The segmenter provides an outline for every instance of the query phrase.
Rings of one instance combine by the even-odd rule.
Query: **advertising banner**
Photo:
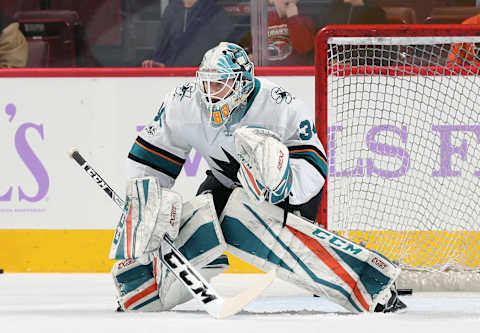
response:
[[[1,101],[0,106],[0,138],[2,142],[2,175],[0,179],[0,229],[113,229],[119,214],[118,209],[99,191],[68,157],[69,150],[75,146],[107,181],[123,196],[125,181],[124,165],[129,151],[139,131],[152,120],[166,93],[177,85],[193,78],[183,77],[167,77],[146,78],[0,78]],[[199,184],[203,181],[207,165],[199,153],[192,151],[174,187],[187,201],[193,197]],[[313,77],[274,77],[274,82],[289,88],[313,107]]]
[[[133,77],[115,77],[114,73],[108,77],[87,76],[79,69],[80,78],[69,73],[64,77],[0,77],[0,137],[1,143],[0,206],[0,267],[6,272],[108,272],[114,262],[108,259],[108,252],[116,225],[120,216],[119,208],[107,198],[68,155],[71,148],[75,147],[112,187],[123,198],[126,178],[125,161],[138,132],[154,118],[165,94],[176,86],[195,78],[190,76]],[[193,197],[205,176],[206,163],[198,152],[192,151],[187,159],[174,187],[186,201]],[[304,100],[314,112],[314,80],[311,76],[276,76],[270,79]],[[230,272],[252,272],[259,271],[230,255],[231,267]]]

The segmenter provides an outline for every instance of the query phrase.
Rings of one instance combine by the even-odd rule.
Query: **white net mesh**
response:
[[[328,40],[327,69],[328,150],[329,160],[328,207],[328,229],[337,231],[398,262],[405,270],[439,272],[471,272],[474,279],[478,279],[480,267],[480,107],[477,97],[480,91],[480,72],[474,45],[480,41],[479,37],[354,37],[332,37]]]

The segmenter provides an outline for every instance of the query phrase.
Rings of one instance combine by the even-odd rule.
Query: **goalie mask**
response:
[[[211,126],[215,127],[219,127],[228,122],[231,117],[232,113],[236,111],[241,104],[245,102],[250,93],[254,90],[254,67],[252,62],[250,62],[246,53],[241,47],[235,44],[222,41],[219,45],[206,52],[197,72],[197,82],[201,96],[201,99],[206,106]]]

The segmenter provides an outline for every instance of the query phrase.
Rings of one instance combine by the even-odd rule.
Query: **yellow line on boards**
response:
[[[110,271],[112,266],[115,261],[108,259],[110,245],[113,238],[114,230],[58,230],[36,229],[0,229],[0,268],[7,273],[19,272],[70,273],[105,273]],[[258,273],[262,271],[242,261],[231,254],[227,253],[230,263],[230,267],[225,273]]]
[[[34,229],[0,229],[0,268],[7,272],[37,272],[62,273],[66,272],[79,273],[106,273],[110,271],[114,261],[107,258],[114,230],[56,230]],[[480,231],[350,231],[339,233],[357,242],[365,245],[371,249],[376,250],[391,259],[400,261],[404,264],[413,267],[434,267],[444,265],[452,261],[458,265],[468,268],[480,267]],[[231,254],[227,253],[231,265],[225,273],[261,273],[262,271],[248,264]]]

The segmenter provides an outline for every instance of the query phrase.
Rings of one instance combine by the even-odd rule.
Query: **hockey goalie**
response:
[[[401,270],[383,256],[326,230],[312,222],[316,216],[327,171],[327,161],[314,125],[313,114],[304,103],[282,88],[265,79],[254,77],[254,66],[243,49],[235,44],[224,42],[206,52],[197,72],[196,80],[177,87],[166,96],[153,121],[136,139],[128,156],[127,209],[120,222],[122,231],[112,244],[110,256],[119,260],[112,269],[120,311],[166,311],[188,300],[192,297],[158,259],[157,254],[162,245],[162,237],[166,232],[184,256],[209,280],[228,268],[228,259],[223,253],[228,251],[246,262],[266,271],[274,269],[279,278],[333,301],[352,312],[393,312],[406,308],[397,295],[394,283]],[[191,149],[200,152],[210,166],[194,200],[183,203],[180,195],[171,189]]]

